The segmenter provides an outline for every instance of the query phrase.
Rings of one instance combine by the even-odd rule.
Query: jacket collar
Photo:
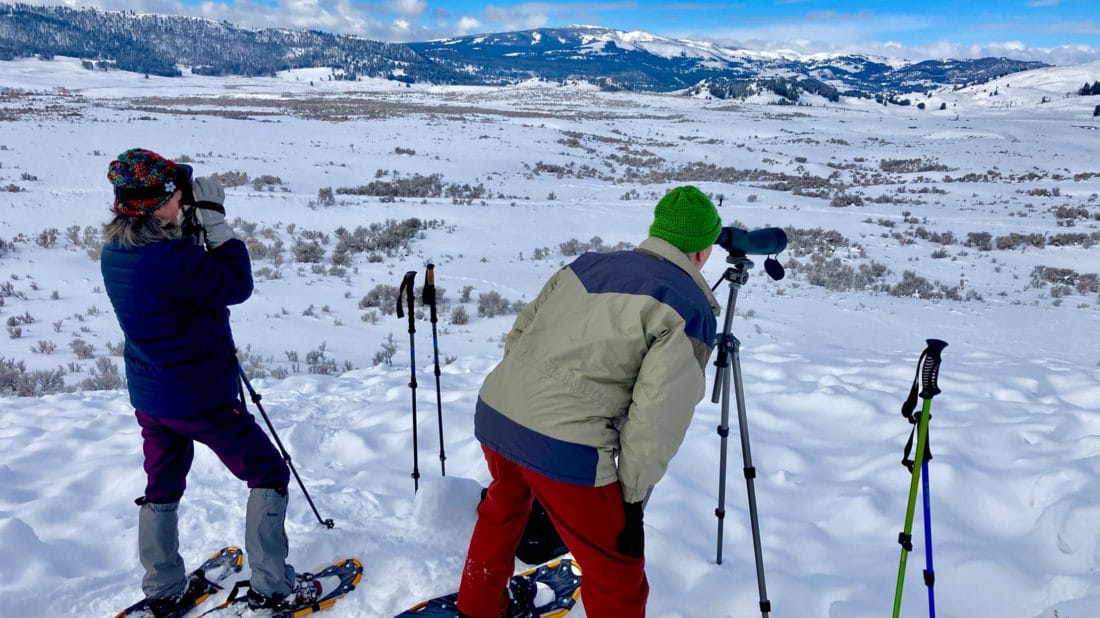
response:
[[[649,237],[638,246],[639,251],[650,253],[670,261],[690,276],[697,285],[703,290],[715,316],[720,316],[721,308],[702,274],[691,262],[685,253],[665,240],[654,237]]]

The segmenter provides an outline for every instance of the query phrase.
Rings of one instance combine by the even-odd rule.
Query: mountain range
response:
[[[250,29],[208,19],[23,4],[0,4],[0,61],[35,56],[47,59],[57,56],[81,57],[89,69],[122,70],[162,76],[182,76],[183,70],[210,75],[267,75],[294,68],[330,67],[330,79],[384,78],[413,83],[500,85],[535,78],[555,81],[584,80],[610,90],[663,92],[680,91],[723,98],[746,97],[761,91],[775,92],[783,102],[797,102],[802,93],[814,93],[835,101],[841,96],[871,97],[896,103],[906,94],[982,83],[1003,75],[1048,66],[1042,63],[999,58],[905,61],[862,55],[773,53],[723,47],[710,42],[674,39],[641,32],[628,32],[593,26],[575,26],[478,35],[403,44],[382,42],[312,30]]]

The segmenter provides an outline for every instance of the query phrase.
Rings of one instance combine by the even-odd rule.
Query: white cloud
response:
[[[487,6],[483,12],[482,17],[487,21],[500,26],[500,30],[506,31],[519,30],[524,30],[542,27],[551,22],[547,10],[551,5],[540,3],[526,3],[507,7]]]
[[[459,19],[456,25],[455,35],[462,36],[479,32],[483,24],[475,18],[467,16],[464,16]]]
[[[416,17],[423,15],[428,10],[428,3],[423,0],[390,0],[386,5],[390,12],[395,13],[400,15]]]
[[[768,51],[789,51],[802,54],[821,53],[861,54],[916,61],[931,59],[959,59],[993,57],[1007,57],[1015,60],[1038,61],[1054,65],[1069,65],[1090,62],[1100,59],[1100,48],[1086,45],[1065,45],[1053,47],[1031,47],[1020,41],[1009,41],[978,44],[962,44],[944,40],[918,46],[911,46],[892,41],[883,41],[852,43],[829,41],[792,39],[780,41],[758,40],[722,40],[717,43],[729,47]]]
[[[858,53],[912,60],[952,58],[1007,57],[1019,60],[1035,60],[1058,65],[1082,63],[1100,59],[1100,48],[1089,45],[1066,45],[1046,47],[1031,46],[1019,40],[992,41],[984,43],[967,44],[941,40],[919,45],[905,45],[892,40],[897,33],[930,29],[936,27],[931,18],[919,16],[890,16],[870,14],[841,14],[829,12],[808,13],[804,19],[779,23],[748,24],[711,33],[692,33],[691,38],[705,38],[726,46],[769,51],[789,50],[801,53]],[[1032,28],[1032,33],[1067,34],[1100,33],[1100,27],[1090,21],[1076,23],[1049,24]]]

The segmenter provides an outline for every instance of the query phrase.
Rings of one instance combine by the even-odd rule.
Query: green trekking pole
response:
[[[931,399],[941,392],[937,384],[941,360],[941,352],[947,346],[946,342],[936,339],[928,339],[926,348],[918,361],[918,369],[909,395],[902,407],[902,413],[911,423],[915,424],[916,442],[915,449],[916,457],[924,459],[927,447],[928,423],[930,417]],[[899,618],[908,553],[913,550],[911,532],[922,465],[912,465],[908,458],[913,439],[911,434],[903,462],[912,469],[911,480],[904,529],[899,535],[898,541],[902,548],[892,617]],[[919,397],[923,400],[922,412],[913,415],[918,395],[918,381],[920,385]]]

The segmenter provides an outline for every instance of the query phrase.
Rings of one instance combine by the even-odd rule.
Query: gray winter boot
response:
[[[288,542],[284,526],[288,498],[286,489],[255,488],[250,491],[246,515],[246,552],[252,572],[251,589],[266,597],[282,598],[290,593],[295,580],[294,569],[285,562],[288,552]]]
[[[143,503],[140,508],[138,535],[140,560],[146,571],[142,584],[142,590],[148,598],[165,598],[178,596],[182,593],[186,582],[184,562],[178,552],[178,502],[165,504]]]

